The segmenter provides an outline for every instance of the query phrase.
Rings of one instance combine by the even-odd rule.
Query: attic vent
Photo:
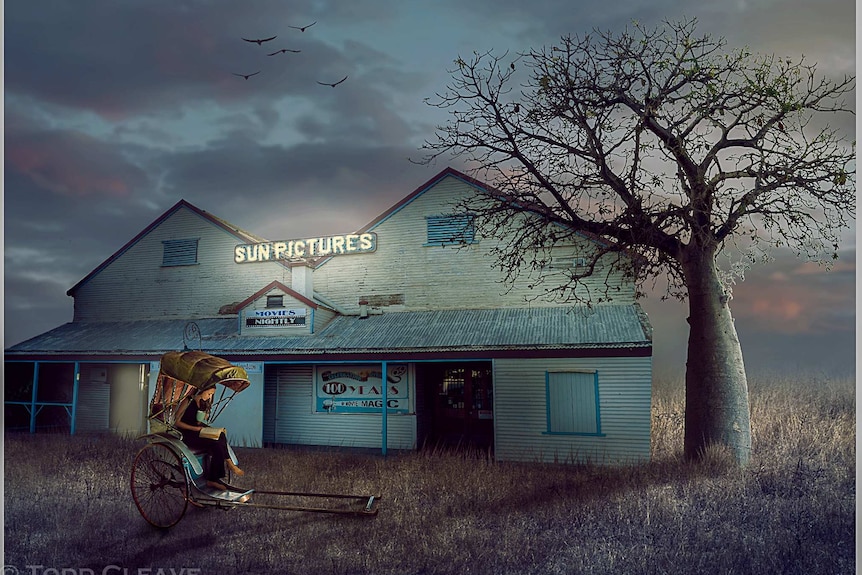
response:
[[[266,308],[277,308],[284,307],[283,299],[284,295],[267,295]]]
[[[440,245],[467,244],[475,243],[475,233],[474,216],[467,214],[461,215],[450,215],[430,216],[426,217],[427,229],[427,240],[425,245]]]
[[[194,265],[198,263],[197,259],[199,238],[192,238],[194,239],[163,240],[163,257],[162,266],[173,266]]]

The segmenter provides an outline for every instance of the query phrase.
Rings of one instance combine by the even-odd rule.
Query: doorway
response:
[[[490,361],[476,361],[417,365],[417,386],[424,396],[422,403],[426,414],[425,443],[433,446],[462,447],[488,449],[493,447],[494,430],[492,365]]]

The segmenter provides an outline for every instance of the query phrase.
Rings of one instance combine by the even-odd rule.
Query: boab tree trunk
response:
[[[741,347],[729,306],[729,296],[720,279],[715,263],[715,251],[691,246],[684,258],[683,265],[689,296],[689,321],[690,327],[686,376],[686,398],[684,452],[687,458],[697,458],[703,455],[703,451],[712,444],[721,444],[729,447],[740,464],[745,466],[751,455],[751,436],[748,388]]]

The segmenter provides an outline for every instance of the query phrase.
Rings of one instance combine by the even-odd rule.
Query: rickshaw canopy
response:
[[[235,366],[226,360],[200,351],[185,351],[181,352],[166,352],[161,359],[161,371],[169,377],[182,381],[200,390],[220,384],[236,392],[246,389],[250,384],[247,373],[243,368]]]

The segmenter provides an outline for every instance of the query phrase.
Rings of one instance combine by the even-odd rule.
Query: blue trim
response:
[[[31,398],[30,421],[30,433],[35,433],[36,429],[36,417],[37,411],[36,411],[38,387],[39,362],[34,362],[33,383]]]
[[[314,334],[315,316],[315,308],[311,308],[310,319],[310,324],[309,328],[310,330],[310,334]]]
[[[595,403],[596,431],[592,432],[569,432],[553,431],[551,428],[551,412],[550,389],[550,376],[551,372],[546,370],[545,375],[545,387],[546,395],[545,399],[546,407],[546,431],[541,433],[544,435],[575,436],[600,437],[604,437],[607,435],[601,431],[601,416],[599,386],[599,374],[598,370],[594,370],[594,393]]]
[[[571,436],[594,437],[606,437],[606,434],[602,433],[571,432],[555,432],[549,431],[547,432],[542,432],[542,435],[553,436]]]
[[[77,361],[74,363],[73,384],[73,396],[70,417],[71,417],[70,430],[70,435],[75,435],[76,429],[77,410],[79,390],[80,369],[80,365]]]
[[[387,378],[388,374],[387,360],[381,361],[382,367],[382,405],[381,409],[382,425],[382,455],[387,456],[388,432],[388,382]]]
[[[594,380],[595,389],[594,393],[595,397],[596,417],[596,435],[603,436],[601,429],[601,412],[600,407],[599,384],[599,373],[596,369]]]
[[[546,407],[546,431],[542,434],[548,434],[552,433],[551,428],[551,413],[550,390],[550,372],[546,370],[545,375],[545,381],[546,395],[545,399]]]

